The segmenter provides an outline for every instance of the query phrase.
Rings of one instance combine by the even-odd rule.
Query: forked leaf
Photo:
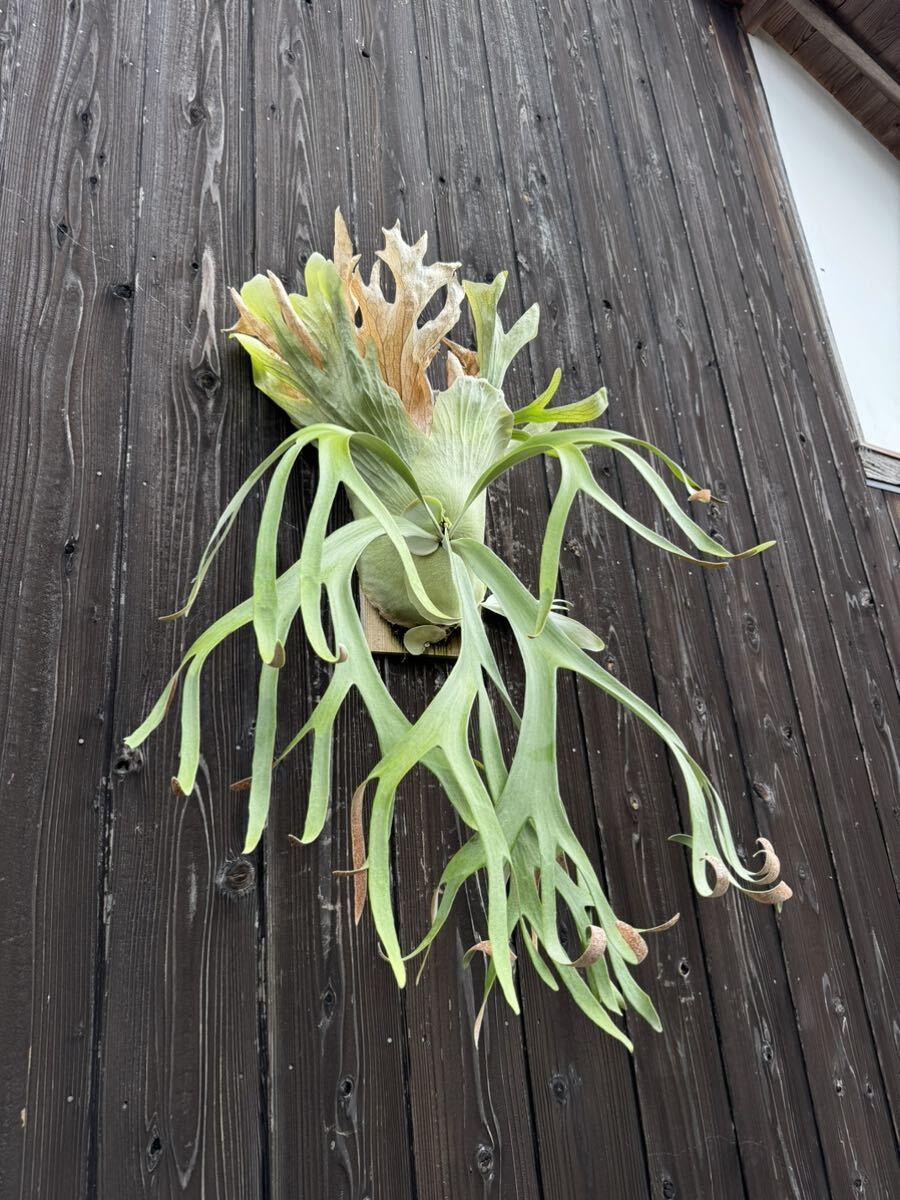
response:
[[[562,379],[562,371],[557,366],[554,370],[549,383],[543,392],[527,405],[514,411],[515,425],[523,424],[533,421],[543,413],[557,392]]]
[[[542,397],[515,413],[516,424],[540,425],[545,424],[583,424],[595,420],[601,416],[608,406],[606,389],[601,389],[582,400],[553,407],[547,407]]]
[[[508,331],[504,330],[497,309],[509,273],[502,271],[489,284],[464,280],[463,286],[470,308],[475,329],[476,347],[479,375],[496,388],[501,389],[509,365],[522,348],[536,336],[539,322],[539,310],[537,305],[532,305],[514,324]]]
[[[419,428],[427,430],[431,424],[432,392],[426,371],[444,336],[458,323],[463,292],[455,276],[459,263],[423,263],[427,247],[427,234],[412,246],[403,241],[398,224],[384,231],[385,247],[378,252],[378,259],[389,267],[394,281],[394,300],[386,300],[380,285],[380,262],[374,264],[368,284],[364,283],[356,270],[350,276],[350,290],[360,312],[362,337],[372,343],[384,381],[397,392],[412,420]],[[432,297],[441,289],[447,289],[444,304],[438,315],[420,326],[418,321]]]

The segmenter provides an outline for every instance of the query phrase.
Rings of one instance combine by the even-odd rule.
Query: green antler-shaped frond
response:
[[[771,542],[732,554],[681,508],[652,459],[684,487],[687,500],[710,500],[710,494],[667,455],[643,440],[616,431],[581,426],[605,411],[606,391],[553,407],[560,371],[539,398],[512,412],[502,390],[511,359],[538,333],[537,305],[506,331],[497,312],[506,274],[489,284],[457,283],[455,264],[424,264],[425,240],[409,247],[393,228],[379,257],[396,277],[394,300],[384,298],[377,268],[363,284],[347,231],[338,213],[333,262],[314,254],[305,266],[305,295],[289,294],[276,276],[257,276],[234,295],[240,315],[232,333],[250,354],[255,380],[300,426],[248,478],[221,514],[179,617],[187,614],[244,501],[271,471],[252,568],[252,595],[196,638],[154,708],[126,742],[137,747],[164,719],[183,675],[180,764],[172,786],[181,793],[193,790],[200,760],[202,670],[211,652],[235,631],[252,625],[261,661],[255,735],[250,786],[245,851],[254,850],[266,824],[276,767],[287,755],[311,737],[311,777],[301,844],[321,834],[332,800],[331,769],[336,718],[350,693],[357,690],[375,727],[380,752],[349,802],[356,917],[368,902],[385,955],[399,984],[406,980],[406,960],[428,952],[468,880],[483,873],[487,886],[486,936],[466,956],[485,956],[485,1001],[495,982],[516,1009],[515,971],[524,959],[550,988],[563,987],[597,1026],[631,1046],[615,1019],[630,1008],[659,1029],[658,1014],[632,973],[648,952],[643,931],[617,917],[569,820],[557,773],[557,674],[571,671],[605,693],[658,734],[677,766],[687,800],[690,832],[672,837],[690,847],[694,887],[703,896],[719,896],[731,885],[761,903],[779,904],[791,896],[770,843],[760,838],[762,867],[752,872],[740,860],[723,802],[673,727],[590,656],[604,644],[555,600],[561,548],[572,507],[579,493],[591,499],[643,540],[692,564],[716,568],[765,549]],[[417,946],[403,952],[393,915],[390,840],[399,790],[418,765],[433,773],[470,836],[444,866],[430,920]],[[536,455],[556,459],[561,477],[542,538],[538,593],[535,597],[484,543],[485,492],[501,475]],[[390,694],[368,648],[354,595],[354,581],[389,620],[406,628],[406,646],[415,653],[457,629],[459,657],[420,717],[410,722]],[[332,665],[330,681],[304,724],[276,756],[278,682],[298,617],[311,651]],[[689,550],[634,517],[598,483],[587,459],[592,449],[608,450],[647,485]],[[305,447],[318,451],[319,480],[297,561],[279,572],[278,533],[291,477]],[[526,677],[522,710],[517,712],[495,660],[483,624],[485,611],[502,614],[518,647]],[[471,311],[477,346],[470,350],[448,340],[464,293]],[[340,487],[349,497],[354,520],[329,535],[327,525]],[[435,392],[426,372],[442,341],[446,347],[447,388]],[[500,737],[495,703],[512,717],[512,746]],[[569,954],[559,933],[561,919],[577,930],[577,954]],[[435,317],[423,321],[425,308],[441,289],[446,293]],[[323,621],[322,596],[327,598],[330,639]]]

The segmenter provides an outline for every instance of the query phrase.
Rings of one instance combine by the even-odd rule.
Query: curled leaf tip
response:
[[[657,934],[669,931],[677,924],[680,919],[680,912],[676,912],[673,916],[666,921],[653,927],[643,929],[638,931],[643,934]]]
[[[493,958],[493,948],[490,940],[485,939],[478,942],[471,946],[465,953],[463,957],[463,966],[468,967],[476,953],[482,953],[486,959]],[[514,963],[517,957],[512,948],[507,946],[510,962]]]
[[[635,955],[637,963],[643,962],[647,957],[649,950],[646,942],[639,932],[632,925],[620,920],[616,920],[616,927],[626,943]]]
[[[481,953],[487,958],[492,957],[493,953],[492,947],[489,940],[482,940],[472,945],[465,953],[463,960],[463,965],[468,966],[472,959],[476,953]]]
[[[588,929],[586,942],[581,955],[569,965],[575,969],[586,969],[598,961],[607,948],[608,940],[604,930],[600,926],[592,925]]]
[[[479,362],[477,352],[470,348],[465,347],[445,336],[441,340],[442,345],[449,351],[448,359],[455,359],[465,375],[472,376],[477,376],[479,372]],[[449,361],[448,363],[448,375],[449,373]]]
[[[185,794],[177,777],[173,776],[170,783],[171,793],[176,796],[182,796]]]
[[[712,869],[715,879],[710,895],[711,898],[718,898],[725,894],[731,882],[729,873],[725,865],[721,859],[711,854],[707,854],[704,859]]]
[[[171,622],[181,618],[187,615],[189,611],[189,606],[184,606],[183,608],[168,614],[161,615],[158,619],[159,622]]]
[[[760,848],[753,857],[764,856],[763,866],[757,876],[757,882],[763,886],[775,883],[781,872],[781,864],[770,841],[762,837],[758,837],[756,841]]]
[[[747,894],[755,902],[766,905],[779,905],[792,898],[793,894],[792,890],[786,882],[782,881],[773,887],[763,891],[748,890]]]
[[[704,503],[710,503],[712,499],[712,494],[710,488],[701,488],[692,491],[688,498],[689,501],[694,501]]]
[[[337,649],[337,663],[344,663],[348,661],[349,655],[347,648],[341,643],[339,643]]]

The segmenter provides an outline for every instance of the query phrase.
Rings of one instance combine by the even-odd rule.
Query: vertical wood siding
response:
[[[0,847],[0,1198],[221,1197],[225,1200],[553,1200],[557,1197],[814,1200],[827,1195],[884,1200],[900,1195],[896,1161],[900,704],[900,513],[895,496],[867,490],[756,79],[733,13],[710,0],[472,0],[376,3],[372,0],[75,0],[58,6],[13,0],[0,11],[0,239],[3,402],[0,406],[0,771],[5,836]],[[774,551],[713,575],[661,557],[585,504],[576,508],[562,562],[561,591],[608,642],[604,663],[679,727],[726,795],[740,845],[771,836],[796,895],[780,916],[737,899],[697,902],[682,851],[665,842],[686,817],[667,759],[649,734],[591,690],[564,680],[560,698],[562,782],[572,818],[622,915],[642,926],[682,913],[676,929],[653,941],[642,979],[662,1013],[663,1036],[630,1021],[632,1058],[523,970],[521,1018],[492,998],[480,1047],[470,1037],[481,981],[461,960],[485,929],[481,895],[470,888],[416,986],[398,993],[368,923],[352,924],[346,798],[374,762],[375,736],[358,707],[343,715],[334,767],[336,806],[320,842],[299,850],[287,838],[301,827],[309,764],[301,752],[282,767],[265,844],[250,862],[240,858],[245,802],[226,787],[249,769],[256,674],[251,638],[219,651],[203,688],[204,760],[194,796],[171,795],[176,722],[136,754],[121,746],[202,622],[244,596],[259,500],[241,520],[186,628],[155,621],[180,603],[217,512],[287,425],[219,331],[230,319],[226,287],[268,267],[295,283],[310,252],[327,248],[338,203],[365,252],[395,219],[477,280],[509,267],[508,312],[541,302],[541,335],[510,378],[514,401],[524,403],[560,364],[575,394],[608,385],[611,422],[667,447],[729,503],[708,509],[708,528],[730,545],[777,537]],[[415,776],[397,806],[395,862],[400,933],[412,945],[424,929],[431,890],[462,833],[434,783]],[[490,542],[534,584],[540,527],[557,482],[553,466],[530,461],[490,498]],[[390,686],[408,708],[420,708],[448,670],[441,661],[384,662]],[[311,657],[293,656],[283,730],[297,729],[328,675]],[[660,521],[636,480],[606,463],[609,491],[648,524]],[[295,553],[310,501],[312,458],[289,499],[286,551]]]

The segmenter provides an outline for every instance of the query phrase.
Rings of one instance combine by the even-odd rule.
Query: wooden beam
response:
[[[746,32],[752,34],[762,27],[770,15],[782,4],[785,0],[747,0],[740,9],[741,22]]]
[[[900,488],[900,453],[879,447],[860,441],[858,447],[867,481],[872,485],[882,487]]]
[[[785,3],[812,26],[831,46],[846,57],[849,62],[893,103],[900,108],[900,82],[892,75],[829,15],[811,0],[778,0],[779,3]],[[766,18],[776,6],[769,0],[751,0],[742,7],[742,22],[747,32],[752,33],[765,25]]]

